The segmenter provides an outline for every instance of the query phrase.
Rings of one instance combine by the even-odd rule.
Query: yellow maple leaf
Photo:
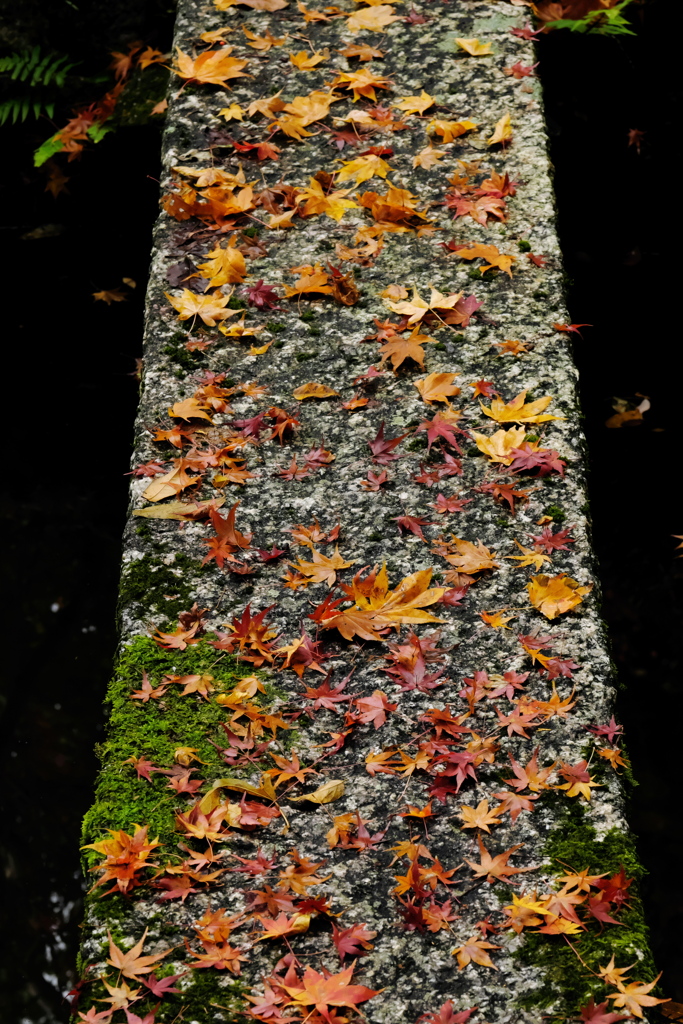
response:
[[[299,211],[297,210],[288,210],[280,214],[275,214],[271,215],[267,226],[269,230],[282,230],[292,228],[294,227],[293,221],[293,217],[297,215]]]
[[[152,502],[157,502],[169,497],[177,495],[183,490],[199,481],[202,476],[189,476],[182,464],[183,460],[175,460],[181,465],[176,465],[172,470],[162,476],[157,477],[151,482],[143,493],[143,497]]]
[[[446,151],[440,150],[435,148],[430,144],[417,153],[413,158],[412,164],[413,168],[420,167],[427,170],[430,170],[437,165],[438,161],[447,155]]]
[[[452,955],[456,956],[458,964],[460,970],[462,970],[470,963],[472,963],[498,970],[489,957],[487,949],[500,950],[501,948],[485,941],[479,936],[475,936],[466,941],[463,945],[452,950]]]
[[[387,175],[392,169],[386,161],[376,154],[368,154],[344,163],[335,179],[340,182],[354,179],[357,185],[368,180],[374,176],[386,179]]]
[[[293,397],[300,401],[311,398],[318,398],[339,397],[339,393],[332,388],[324,384],[314,382],[310,382],[296,388],[293,392]]]
[[[485,415],[500,423],[516,422],[521,423],[539,423],[563,418],[543,413],[552,400],[552,396],[546,396],[540,399],[527,403],[525,402],[527,391],[524,390],[508,403],[499,398],[493,398],[489,408],[480,403],[481,408]]]
[[[493,51],[490,43],[482,43],[476,38],[456,38],[455,41],[461,49],[465,50],[470,56],[478,56],[491,55]]]
[[[229,56],[232,50],[232,46],[225,46],[221,50],[207,51],[194,58],[178,50],[177,55],[177,69],[174,69],[175,74],[189,82],[195,82],[225,86],[228,80],[237,77],[248,77],[241,69],[247,66],[249,61]]]
[[[345,49],[337,51],[348,58],[356,57],[362,61],[366,61],[374,59],[381,59],[385,56],[382,51],[367,44],[349,44]]]
[[[290,298],[308,293],[332,294],[333,289],[329,282],[329,275],[322,268],[321,263],[314,266],[304,266],[292,268],[292,273],[299,273],[299,278],[294,286],[285,286],[285,297]]]
[[[420,328],[416,326],[407,338],[397,334],[391,337],[381,346],[380,351],[383,363],[390,358],[394,372],[398,369],[406,358],[411,358],[423,368],[425,352],[422,346],[426,344],[436,344],[438,340],[427,335],[418,333]]]
[[[517,616],[514,613],[510,615],[504,614],[509,609],[502,609],[495,612],[488,612],[484,611],[479,613],[481,618],[485,623],[493,628],[500,628],[511,629],[505,624]]]
[[[420,96],[412,96],[404,97],[392,104],[396,108],[401,109],[404,113],[409,115],[416,113],[422,115],[435,102],[434,98],[423,89]]]
[[[416,288],[413,289],[413,298],[409,301],[394,302],[388,301],[387,303],[391,311],[403,316],[409,316],[408,324],[412,325],[420,321],[428,312],[451,309],[462,298],[462,293],[456,293],[446,296],[431,287],[431,293],[429,303],[421,298]]]
[[[270,12],[283,9],[288,6],[288,0],[214,0],[214,4],[218,10],[227,10],[238,3],[258,11],[266,11]]]
[[[218,244],[207,254],[207,262],[198,264],[199,276],[209,279],[209,287],[217,287],[226,284],[242,283],[247,272],[244,255],[235,247],[234,236],[225,248],[221,248]]]
[[[285,108],[286,104],[281,100],[280,96],[281,90],[275,94],[252,101],[247,110],[249,117],[253,117],[255,113],[259,113],[266,117],[273,117]]]
[[[494,561],[495,553],[491,551],[479,541],[475,543],[451,535],[450,542],[440,538],[435,541],[433,550],[462,573],[470,575],[486,570],[498,568],[498,564]]]
[[[194,397],[190,397],[169,407],[167,411],[168,415],[173,418],[179,418],[187,420],[198,418],[204,419],[211,423],[212,421],[211,417],[208,413],[208,406],[200,402]]]
[[[501,820],[499,816],[501,812],[501,805],[490,810],[489,809],[488,799],[483,799],[476,808],[466,805],[461,805],[461,811],[458,816],[464,823],[461,827],[462,829],[473,828],[480,828],[490,834],[490,830],[489,825],[501,825]]]
[[[361,67],[357,71],[345,72],[339,72],[333,82],[329,83],[331,87],[340,86],[347,90],[353,91],[353,97],[354,103],[363,97],[368,98],[375,102],[377,101],[375,89],[390,89],[391,80],[383,76],[377,75],[367,67]]]
[[[632,982],[626,985],[621,985],[619,992],[610,994],[609,998],[614,1000],[614,1007],[624,1008],[627,1012],[636,1017],[642,1019],[643,1017],[642,1007],[652,1006],[670,1001],[668,998],[657,998],[648,994],[661,978],[661,971],[654,980],[649,983]]]
[[[549,555],[524,547],[516,538],[514,542],[522,553],[521,555],[505,556],[506,558],[518,561],[518,568],[522,568],[532,566],[537,572],[541,570],[545,562],[553,562]]]
[[[428,403],[441,402],[450,405],[448,398],[460,394],[460,388],[453,385],[453,381],[459,374],[451,372],[432,372],[426,377],[413,382],[414,386],[418,389],[424,401]]]
[[[388,286],[380,293],[381,297],[394,301],[399,301],[408,298],[409,293],[407,289],[401,285],[393,284]],[[683,547],[682,543],[679,547]]]
[[[499,429],[491,437],[472,431],[472,436],[478,448],[494,462],[509,466],[515,457],[510,454],[512,449],[519,447],[526,435],[526,430],[522,427],[514,427],[507,430]]]
[[[219,111],[219,115],[228,123],[232,119],[242,121],[244,118],[244,111],[238,103],[233,103],[228,107],[223,108]]]
[[[237,322],[230,325],[220,324],[218,330],[227,337],[242,337],[253,336],[265,330],[265,325],[254,326],[256,325],[245,326],[245,318],[246,314],[243,313],[242,318]]]
[[[477,258],[481,258],[487,262],[487,265],[480,268],[483,274],[488,270],[496,267],[512,277],[510,268],[516,260],[515,256],[500,253],[496,246],[477,243],[473,243],[464,248],[457,249],[457,256],[469,260]]]
[[[290,53],[290,62],[299,70],[311,70],[329,58],[329,50],[326,49],[322,51],[316,51],[309,55],[307,51],[303,50],[296,53],[297,54]]]
[[[344,638],[350,640],[356,635],[368,640],[378,640],[388,628],[396,628],[403,623],[443,622],[424,609],[440,600],[447,588],[429,586],[433,570],[429,568],[412,574],[402,580],[394,591],[390,590],[386,565],[378,572],[376,566],[364,579],[358,572],[349,586],[342,584],[342,589],[354,603],[352,607],[322,620],[321,625],[323,629],[336,628]]]
[[[533,577],[527,585],[530,603],[548,619],[553,620],[562,614],[572,610],[580,604],[585,596],[590,593],[593,588],[592,583],[585,586],[565,574],[562,573],[554,577],[543,575]]]
[[[490,146],[495,144],[508,142],[512,137],[512,131],[510,115],[506,113],[495,125],[494,133],[488,140],[488,145]]]
[[[450,143],[463,134],[477,127],[477,123],[468,120],[458,121],[451,121],[437,118],[431,120],[427,126],[427,133],[433,132],[441,136],[444,144]]]
[[[395,21],[401,20],[400,16],[396,15],[391,5],[384,3],[361,8],[349,17],[346,24],[349,30],[354,33],[363,30],[383,32],[387,26]]]
[[[311,124],[316,121],[323,120],[329,113],[330,107],[334,102],[338,102],[342,99],[333,93],[315,90],[305,96],[297,96],[291,102],[284,105],[283,110],[301,121],[305,125]]]
[[[279,38],[273,37],[268,28],[264,34],[264,36],[260,37],[243,26],[242,31],[247,39],[247,45],[261,52],[266,52],[272,47],[280,47],[286,40],[287,36]]]
[[[357,208],[357,204],[352,200],[346,198],[352,189],[337,190],[326,194],[320,182],[312,177],[309,182],[309,187],[300,190],[296,198],[297,207],[304,202],[303,208],[299,211],[302,216],[310,216],[318,214],[323,214],[337,221],[342,219],[347,209]]]
[[[304,19],[306,23],[320,21],[330,21],[329,17],[321,11],[312,10],[307,8],[306,7],[301,0],[298,0],[297,5],[300,12],[304,15]]]
[[[312,583],[326,582],[330,588],[336,583],[336,570],[349,567],[356,562],[346,562],[340,554],[337,545],[332,556],[325,555],[311,547],[312,560],[308,562],[300,560],[296,563],[288,563],[289,566],[297,571]]]
[[[230,297],[217,292],[207,295],[198,295],[185,288],[181,296],[174,296],[169,293],[164,293],[171,304],[179,314],[179,320],[183,321],[198,316],[208,327],[215,327],[217,321],[235,315],[237,311],[225,309]]]

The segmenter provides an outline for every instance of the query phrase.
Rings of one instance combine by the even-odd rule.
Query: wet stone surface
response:
[[[230,410],[193,422],[195,449],[219,448],[238,432],[231,424],[278,406],[301,421],[282,443],[267,437],[272,417],[243,452],[251,478],[242,486],[212,487],[213,468],[181,499],[238,501],[235,524],[260,549],[289,547],[288,557],[264,563],[249,549],[237,554],[249,575],[202,563],[211,525],[131,517],[126,531],[121,612],[122,663],[135,637],[175,627],[173,583],[207,612],[203,625],[212,637],[249,605],[266,613],[280,647],[306,633],[320,644],[333,687],[351,673],[343,694],[356,698],[381,690],[396,708],[379,728],[358,722],[340,752],[317,762],[350,705],[310,713],[303,687],[319,687],[324,675],[308,669],[301,680],[278,659],[258,672],[277,689],[268,703],[273,714],[300,715],[270,749],[320,770],[291,790],[297,796],[331,779],[345,780],[345,794],[324,808],[288,801],[280,788],[281,817],[254,831],[232,829],[224,848],[252,858],[259,846],[285,867],[292,849],[322,866],[312,896],[327,896],[341,928],[363,923],[377,935],[355,971],[358,982],[382,992],[361,1006],[372,1023],[409,1024],[451,998],[457,1010],[479,1006],[474,1022],[536,1022],[544,1012],[562,1019],[578,1011],[556,977],[542,1007],[533,998],[546,984],[545,968],[518,955],[527,938],[507,928],[487,936],[496,970],[473,963],[460,970],[452,951],[478,933],[476,923],[487,917],[500,927],[513,893],[553,891],[560,868],[545,853],[549,837],[582,823],[601,837],[625,830],[621,779],[593,752],[591,801],[556,790],[541,792],[533,813],[504,814],[489,835],[463,826],[458,812],[506,789],[510,754],[525,766],[538,746],[540,765],[579,763],[594,749],[587,725],[609,721],[614,693],[588,533],[582,438],[569,336],[551,325],[567,322],[539,82],[504,74],[505,67],[534,64],[533,46],[509,31],[524,24],[524,10],[506,3],[416,4],[426,23],[393,22],[385,32],[349,32],[346,16],[306,24],[296,5],[270,13],[184,1],[178,13],[176,48],[193,55],[206,48],[199,35],[222,28],[249,75],[221,86],[174,83],[164,144],[165,190],[190,179],[171,168],[241,172],[257,193],[285,184],[302,190],[319,171],[331,172],[371,147],[391,147],[389,182],[411,193],[428,229],[383,232],[381,252],[362,262],[341,262],[335,245],[354,247],[354,234],[373,220],[360,205],[338,221],[326,216],[295,217],[289,230],[267,230],[270,214],[261,204],[235,220],[235,231],[254,226],[264,253],[246,260],[247,273],[234,298],[261,279],[279,294],[276,309],[247,308],[245,325],[266,327],[257,337],[229,338],[200,323],[180,322],[163,293],[180,294],[166,273],[189,253],[195,263],[233,232],[210,231],[195,217],[180,222],[163,212],[158,223],[148,301],[144,371],[134,466],[156,459],[169,466],[182,452],[154,441],[154,428],[169,429],[168,407],[193,395],[204,372],[225,373],[231,383],[258,381],[267,394],[230,397]],[[548,702],[554,689],[519,643],[518,635],[552,635],[552,657],[574,661],[573,677],[555,680],[559,697],[576,702],[566,715],[537,716],[520,736],[499,723],[521,696],[477,699],[462,726],[500,746],[455,795],[433,800],[433,818],[398,817],[410,805],[423,808],[439,770],[369,775],[366,757],[396,747],[414,756],[430,730],[421,718],[429,709],[449,706],[454,716],[466,716],[469,702],[459,693],[475,673],[526,673],[524,700]],[[346,639],[306,618],[330,591],[326,582],[285,588],[287,564],[312,555],[288,530],[317,519],[325,532],[339,524],[340,580],[349,585],[355,571],[385,564],[391,589],[413,573],[432,568],[431,587],[464,589],[460,604],[430,603],[437,624],[404,624],[381,640]],[[329,115],[299,143],[275,133],[280,159],[259,161],[237,152],[227,140],[259,141],[269,137],[264,116],[226,123],[218,111],[280,93],[284,102],[327,88],[335,75],[360,66],[337,52],[352,42],[381,48],[385,57],[361,65],[391,80],[377,100],[385,106],[426,90],[438,105],[400,130],[374,131],[363,146],[338,149],[327,128],[349,129],[348,113],[374,106],[339,89]],[[92,895],[82,953],[96,975],[104,968],[108,926],[126,949],[149,926],[146,952],[180,946],[164,963],[186,970],[185,937],[199,951],[192,927],[208,907],[233,914],[245,908],[245,889],[277,884],[277,869],[264,878],[229,872],[181,900],[158,901],[159,894],[145,885],[127,898]],[[559,452],[565,474],[511,473],[485,456],[473,437],[520,425],[487,418],[471,383],[491,380],[506,403],[525,390],[528,402],[550,395],[550,422],[524,425],[518,441]],[[422,322],[424,369],[408,358],[396,372],[380,358],[375,320],[401,323],[380,293],[394,284],[429,300],[430,290],[475,297],[481,307],[463,324],[443,324],[444,311]],[[450,897],[456,918],[438,932],[406,928],[394,889],[410,862],[388,850],[412,836],[455,875],[433,893],[440,905]],[[511,560],[545,527],[568,530],[573,540],[540,570],[594,586],[577,608],[550,622],[530,603],[527,585],[534,571]],[[430,691],[402,690],[384,670],[389,647],[413,628],[421,638],[438,629],[443,657],[441,685]],[[455,172],[479,184],[495,172],[516,181],[516,194],[504,196],[505,220],[457,217],[443,203]],[[354,274],[358,303],[347,307],[326,294],[283,298],[296,279],[290,268],[318,264]],[[248,989],[288,951],[281,941],[254,942],[255,922],[236,930],[230,942],[246,951],[240,979]],[[289,940],[302,963],[341,971],[326,916]],[[429,542],[453,535],[489,549],[496,567],[462,577]],[[357,812],[385,839],[363,852],[328,845],[331,816]],[[211,996],[185,1020],[231,1020],[236,1008],[221,1009],[237,978],[225,971],[194,971]],[[480,861],[479,835],[492,855],[520,844],[509,862],[531,870],[508,883],[479,883],[466,861]],[[141,711],[159,717],[158,704],[122,701],[110,727],[136,758],[150,753],[135,732]],[[515,257],[511,272],[472,273],[483,261],[462,259],[442,245],[485,243]],[[259,784],[261,770],[274,767],[267,752],[256,765],[228,768],[208,745],[215,760],[196,774],[208,783],[230,774]],[[437,372],[457,374],[451,405],[425,403],[414,382]],[[297,481],[278,474],[320,445],[335,459]],[[451,416],[459,451],[445,439],[429,448],[421,423],[439,413]],[[425,130],[432,117],[477,123],[448,145]],[[387,439],[406,434],[386,466],[373,462],[369,445],[383,423]],[[503,482],[525,492],[514,513],[478,487]],[[429,485],[415,479],[444,461],[445,454],[460,461],[462,472]],[[329,59],[312,71],[297,71],[288,54],[330,48]],[[326,384],[341,396],[297,402],[292,392],[310,381]],[[263,53],[248,47],[242,29],[291,39]],[[490,56],[469,57],[454,41],[461,36],[492,44]],[[462,511],[443,514],[432,508],[439,493],[469,499]],[[412,165],[429,140],[445,155],[429,170]],[[513,139],[505,146],[487,144],[497,124],[509,113]],[[425,517],[425,539],[397,528],[397,516]],[[148,478],[132,478],[132,509],[147,507]],[[347,180],[348,199],[388,186],[376,176],[357,187]],[[105,752],[104,781],[133,773]],[[173,1007],[192,999],[193,976],[181,978]],[[360,481],[386,468],[388,482],[377,491],[363,489]],[[648,957],[636,936],[624,951],[624,963]],[[493,628],[480,615],[503,610],[511,628]],[[354,411],[340,407],[356,393],[370,401]],[[188,811],[197,798],[181,796],[166,807]],[[193,338],[213,343],[193,356],[184,344]],[[196,694],[182,698],[202,716],[206,703]],[[600,863],[572,863],[573,870],[607,871]],[[506,339],[524,343],[518,355],[500,349]],[[171,842],[158,863],[182,859]],[[382,375],[354,385],[374,365]],[[546,935],[546,943],[565,947],[562,935]],[[174,1019],[164,1000],[156,1019]],[[545,258],[544,267],[526,259],[528,250]],[[236,673],[249,676],[255,666],[242,661]],[[164,572],[169,594],[153,583]],[[86,828],[86,843],[104,838]],[[334,543],[315,547],[331,556]],[[248,353],[271,340],[266,353]]]

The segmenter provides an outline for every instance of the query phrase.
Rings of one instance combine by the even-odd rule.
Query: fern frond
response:
[[[63,87],[67,75],[70,70],[77,66],[76,62],[70,62],[68,56],[52,50],[46,54],[42,54],[40,46],[36,46],[31,49],[26,49],[0,58],[0,75],[8,75],[11,80],[27,83],[29,87],[45,86],[51,83],[59,88]]]

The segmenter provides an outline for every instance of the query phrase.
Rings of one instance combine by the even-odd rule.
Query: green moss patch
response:
[[[615,874],[623,864],[627,876],[636,879],[630,890],[632,896],[629,907],[624,907],[617,917],[624,925],[605,925],[601,932],[598,922],[589,923],[587,932],[569,938],[586,965],[595,972],[614,955],[616,966],[624,967],[635,962],[632,978],[649,982],[657,973],[649,948],[648,930],[637,890],[637,882],[646,874],[638,859],[633,837],[616,829],[611,830],[599,840],[582,807],[575,804],[560,819],[548,838],[543,851],[557,874],[564,874],[570,868],[578,871],[588,867],[594,873]],[[539,969],[546,975],[542,986],[518,1001],[526,1009],[556,1007],[560,1014],[575,1015],[578,1009],[593,995],[598,1002],[605,998],[605,984],[584,966],[562,936],[526,933],[523,947],[515,954],[523,963]]]
[[[121,654],[107,696],[110,712],[107,741],[98,748],[102,766],[96,789],[96,801],[84,819],[83,843],[89,843],[104,838],[107,829],[123,829],[129,833],[135,824],[148,825],[151,839],[158,835],[165,847],[164,855],[174,854],[178,837],[175,833],[174,818],[176,809],[185,802],[191,805],[189,798],[178,797],[169,787],[166,775],[152,774],[152,783],[138,778],[132,765],[123,763],[130,758],[143,756],[157,767],[168,769],[174,763],[174,751],[180,746],[195,748],[203,764],[197,764],[197,777],[213,778],[225,773],[225,765],[209,739],[219,743],[226,738],[218,726],[227,719],[226,710],[219,705],[193,694],[182,696],[180,686],[171,686],[163,697],[145,703],[130,698],[131,693],[140,688],[144,671],[153,685],[158,684],[164,675],[212,674],[216,688],[228,691],[249,672],[242,669],[237,672],[234,659],[218,652],[204,640],[182,652],[161,650],[150,637],[137,637]],[[102,859],[94,851],[87,851],[88,867]]]
[[[123,572],[119,592],[119,611],[128,608],[137,617],[159,617],[158,626],[175,621],[179,613],[190,606],[193,600],[193,578],[200,568],[199,563],[181,553],[176,553],[172,563],[168,564],[156,557],[147,555],[126,565]]]

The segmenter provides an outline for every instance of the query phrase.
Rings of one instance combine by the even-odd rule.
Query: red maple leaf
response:
[[[511,449],[510,454],[514,457],[510,467],[512,472],[520,472],[537,469],[537,478],[545,477],[552,472],[557,472],[560,476],[564,476],[564,469],[566,462],[560,459],[557,451],[552,449],[534,448],[529,442],[525,442],[518,448]]]
[[[617,1022],[629,1019],[627,1015],[615,1013],[609,1011],[607,1001],[601,1003],[596,1006],[592,996],[589,1003],[580,1009],[580,1020],[586,1024],[615,1024]]]
[[[423,526],[438,525],[428,521],[422,517],[416,517],[408,515],[393,517],[397,523],[400,535],[405,531],[408,531],[419,537],[422,540],[426,542],[422,529]]]
[[[573,527],[566,528],[553,533],[551,526],[547,526],[542,529],[542,534],[537,536],[531,535],[530,536],[536,550],[543,550],[550,554],[554,551],[561,550],[570,550],[568,544],[575,543],[575,539],[569,536],[569,532]]]
[[[385,439],[384,434],[384,420],[380,425],[376,437],[371,441],[367,441],[372,453],[374,462],[380,465],[386,465],[395,460],[399,459],[402,455],[394,453],[396,446],[407,436],[409,431],[395,438],[389,439]]]
[[[344,1006],[353,1007],[374,997],[379,992],[363,986],[349,984],[353,976],[354,964],[334,976],[327,973],[319,973],[308,966],[301,980],[295,985],[283,985],[290,997],[289,1005],[312,1007],[330,1024],[335,1020],[330,1014],[330,1006]]]
[[[281,308],[276,305],[280,297],[271,286],[264,284],[264,280],[260,279],[256,284],[248,286],[242,291],[247,299],[249,305],[254,306],[260,309],[277,309]]]
[[[437,413],[432,420],[425,420],[416,428],[415,434],[426,431],[428,439],[428,449],[431,449],[432,444],[439,438],[443,438],[443,440],[461,454],[462,453],[454,433],[458,433],[466,437],[468,436],[465,431],[453,426],[449,421],[444,419]]]
[[[477,1007],[475,1007],[455,1013],[452,1002],[448,999],[437,1012],[421,1014],[416,1023],[425,1022],[425,1024],[466,1024],[472,1014],[476,1011]]]
[[[567,324],[553,323],[552,325],[554,329],[560,332],[571,333],[575,333],[582,337],[580,330],[581,327],[590,326],[594,326],[586,323],[578,324]]]
[[[369,930],[366,924],[356,924],[344,929],[339,929],[333,921],[333,940],[342,962],[346,955],[357,957],[364,955],[365,951],[371,950],[373,946],[370,940],[376,936],[377,932]]]

